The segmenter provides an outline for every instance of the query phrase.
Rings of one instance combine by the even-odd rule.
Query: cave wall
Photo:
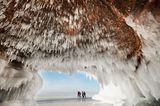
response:
[[[159,41],[160,25],[159,0],[124,0],[126,1],[118,0],[74,0],[76,1],[68,0],[22,0],[16,1],[18,0],[0,0],[0,69],[0,99],[2,102],[6,100],[32,99],[33,96],[41,84],[41,80],[38,76],[37,71],[42,70],[56,70],[64,72],[72,72],[79,70],[86,72],[96,77],[99,82],[103,85],[106,85],[111,82],[120,87],[122,92],[128,97],[128,104],[131,104],[137,101],[141,98],[154,99],[158,100],[160,96],[158,92],[159,88],[159,72],[159,60],[160,52]],[[38,88],[33,88],[35,84]]]

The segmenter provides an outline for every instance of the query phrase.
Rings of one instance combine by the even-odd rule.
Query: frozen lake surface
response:
[[[65,99],[61,99],[47,100],[43,100],[37,101],[37,105],[40,106],[113,106],[110,104],[108,104],[97,101],[90,98],[83,99],[77,98],[69,98]]]

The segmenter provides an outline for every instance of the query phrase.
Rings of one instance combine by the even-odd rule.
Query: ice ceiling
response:
[[[58,70],[64,72],[72,72],[78,70],[84,71],[96,77],[99,82],[103,85],[108,85],[111,81],[114,85],[118,86],[127,98],[126,101],[127,106],[137,102],[142,99],[150,100],[151,99],[159,100],[160,96],[159,88],[160,90],[160,40],[160,0],[0,0],[0,89],[0,101],[21,100],[32,100],[36,92],[41,85],[41,79],[37,73],[40,70]]]

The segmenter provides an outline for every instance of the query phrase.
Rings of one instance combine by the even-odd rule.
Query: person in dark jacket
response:
[[[86,92],[84,91],[82,91],[82,98],[86,98]]]
[[[81,98],[81,92],[79,90],[77,93],[77,97],[80,98]]]

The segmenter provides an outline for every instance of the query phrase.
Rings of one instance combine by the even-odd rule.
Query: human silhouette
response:
[[[77,93],[77,97],[80,98],[81,98],[81,92],[79,90]]]
[[[84,91],[82,91],[82,98],[86,98],[86,92]]]

